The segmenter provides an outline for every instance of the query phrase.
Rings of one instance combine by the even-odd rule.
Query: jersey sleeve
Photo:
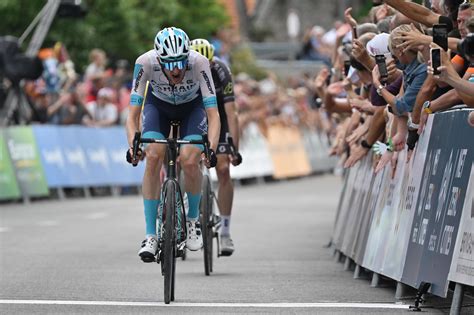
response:
[[[224,103],[230,102],[234,102],[234,97],[233,84],[231,72],[229,68],[223,63],[222,62],[218,62],[219,67],[218,67],[217,71],[219,79],[221,82],[223,98]]]
[[[130,106],[141,106],[143,102],[145,96],[146,90],[146,86],[149,79],[150,73],[150,66],[148,61],[145,55],[141,55],[136,61],[134,69],[132,89],[130,99]]]
[[[197,75],[203,100],[203,103],[206,109],[208,108],[217,107],[217,101],[215,89],[214,84],[211,73],[209,62],[206,57],[202,57],[197,60],[196,65]]]

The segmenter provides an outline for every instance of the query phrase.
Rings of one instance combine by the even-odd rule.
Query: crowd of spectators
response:
[[[399,151],[407,149],[410,156],[425,125],[428,115],[461,104],[474,107],[474,68],[471,64],[474,53],[474,6],[469,1],[455,0],[434,0],[427,6],[404,0],[374,0],[372,9],[364,20],[356,21],[350,8],[346,8],[344,21],[336,21],[328,32],[318,26],[308,29],[303,38],[299,58],[322,61],[325,66],[318,72],[291,77],[284,81],[271,72],[262,80],[257,80],[244,73],[234,73],[234,88],[242,131],[251,122],[257,123],[264,136],[270,124],[317,129],[331,139],[332,146],[330,154],[341,156],[345,167],[353,166],[373,149],[378,157],[375,162],[377,170],[396,158]],[[90,51],[90,63],[82,76],[77,74],[65,48],[59,43],[52,48],[43,50],[40,55],[45,65],[45,74],[38,80],[27,83],[26,92],[37,108],[36,121],[40,123],[69,124],[83,124],[89,126],[107,126],[125,123],[132,79],[128,62],[121,59],[111,66],[104,51],[97,49]],[[216,54],[221,56],[229,65],[232,61],[230,54],[238,38],[227,31],[220,31],[211,39],[216,48]],[[447,51],[433,43],[432,29],[435,24],[445,24],[448,32]],[[440,48],[441,65],[434,71],[430,63],[430,50]],[[385,61],[385,69],[379,69],[381,55]],[[474,126],[474,114],[470,118]]]
[[[399,151],[407,150],[410,158],[430,114],[458,106],[474,107],[474,69],[472,63],[474,59],[474,6],[470,1],[454,0],[434,0],[424,5],[404,0],[374,1],[372,9],[367,17],[359,22],[352,16],[352,8],[346,8],[344,23],[336,22],[334,29],[325,33],[317,26],[312,29],[312,41],[321,43],[313,46],[313,59],[320,60],[321,53],[331,58],[331,66],[323,68],[306,86],[308,93],[321,101],[320,116],[326,117],[329,122],[324,130],[333,137],[331,154],[341,156],[346,168],[354,165],[373,149],[377,157],[374,162],[376,170],[381,170],[388,162],[394,165]],[[433,29],[440,26],[448,32],[445,48],[433,42]],[[431,64],[433,50],[440,53],[440,65],[435,70]],[[469,123],[474,127],[474,112],[469,115]]]
[[[100,49],[93,49],[89,55],[90,62],[82,76],[77,72],[73,62],[70,58],[64,45],[58,42],[53,47],[40,49],[39,56],[43,63],[44,71],[40,78],[34,81],[27,81],[25,85],[25,93],[32,110],[30,119],[32,123],[65,125],[110,126],[124,123],[128,106],[132,81],[129,63],[125,60],[118,60],[112,67],[108,65],[106,53]]]

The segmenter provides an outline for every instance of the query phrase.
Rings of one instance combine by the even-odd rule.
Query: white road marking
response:
[[[86,219],[88,219],[95,220],[104,218],[108,216],[109,215],[105,212],[96,212],[98,213],[94,213],[86,215]]]
[[[59,225],[59,222],[58,221],[50,220],[45,220],[37,222],[37,225],[46,227],[57,226]]]
[[[5,227],[0,227],[0,233],[4,232],[8,232],[10,229],[11,228]]]
[[[77,301],[55,300],[0,300],[0,304],[13,304],[48,305],[70,305],[93,306],[132,306],[136,307],[140,306],[147,307],[169,306],[176,307],[191,307],[214,308],[297,308],[351,308],[370,309],[374,308],[381,309],[408,309],[410,305],[385,303],[335,303],[331,302],[317,303],[179,303],[179,302],[168,305],[164,304],[164,302],[136,302],[114,301]]]

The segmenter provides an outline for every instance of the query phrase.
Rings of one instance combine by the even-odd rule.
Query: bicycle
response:
[[[203,242],[204,265],[205,275],[208,276],[213,272],[213,239],[216,238],[217,244],[217,257],[221,256],[219,235],[218,231],[220,227],[221,220],[219,210],[214,207],[214,200],[217,205],[217,198],[212,188],[210,172],[206,167],[200,167],[203,175],[202,180],[202,195],[200,207],[200,220],[202,228]],[[237,156],[237,150],[236,150],[231,136],[227,136],[227,142],[230,154],[235,157]]]
[[[134,161],[136,159],[141,143],[155,143],[167,145],[167,176],[161,188],[161,203],[158,215],[160,224],[157,233],[160,236],[158,248],[158,252],[155,258],[156,262],[161,264],[161,270],[164,277],[164,299],[166,305],[175,299],[174,293],[175,283],[176,258],[183,256],[187,236],[186,225],[186,216],[184,208],[183,198],[177,176],[177,164],[178,146],[184,144],[193,144],[204,145],[204,152],[207,159],[209,159],[209,145],[207,134],[202,134],[203,140],[182,140],[177,138],[179,121],[171,121],[171,138],[163,139],[142,138],[140,132],[135,132],[132,149]]]

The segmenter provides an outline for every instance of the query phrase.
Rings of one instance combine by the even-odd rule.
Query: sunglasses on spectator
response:
[[[184,59],[170,61],[166,60],[161,60],[160,58],[160,63],[166,70],[173,71],[176,67],[180,70],[184,69],[186,67],[188,60],[187,58],[182,58]]]

